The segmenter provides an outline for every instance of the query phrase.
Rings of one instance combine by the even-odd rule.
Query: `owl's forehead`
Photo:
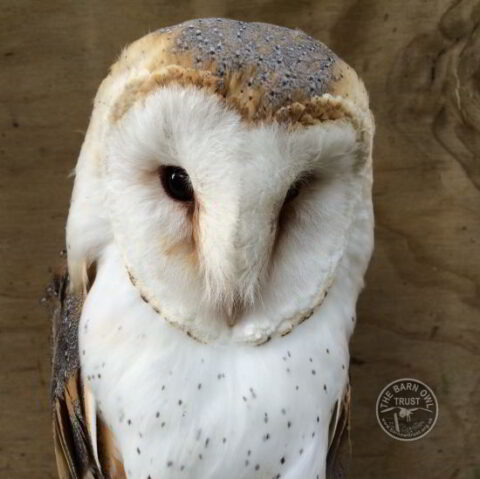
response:
[[[322,124],[314,128],[301,127],[291,130],[279,123],[245,123],[238,112],[229,108],[215,95],[201,89],[170,84],[153,92],[130,108],[120,120],[110,126],[106,139],[106,147],[113,162],[119,161],[125,154],[127,158],[137,158],[139,162],[159,161],[185,168],[192,177],[215,183],[218,175],[225,177],[231,174],[235,179],[240,174],[269,175],[278,170],[287,182],[300,171],[308,166],[320,151]],[[346,130],[349,143],[355,138],[352,127],[343,123],[342,128]]]
[[[250,23],[219,18],[193,20],[175,27],[164,29],[162,33],[171,37],[171,51],[178,56],[189,56],[194,67],[203,70],[210,70],[216,76],[228,83],[228,76],[236,73],[242,77],[238,79],[242,90],[263,90],[266,94],[264,107],[276,110],[288,101],[303,94],[312,96],[326,93],[334,72],[337,56],[322,43],[310,37],[301,31],[264,23]]]
[[[368,109],[368,102],[363,85],[351,68],[322,43],[301,31],[263,23],[250,23],[219,18],[193,20],[174,26],[161,29],[140,39],[125,50],[113,68],[107,86],[119,77],[124,84],[115,90],[121,92],[113,103],[112,119],[118,119],[138,100],[156,88],[173,82],[182,86],[193,86],[205,89],[222,97],[229,106],[237,110],[245,120],[253,122],[273,120],[311,124],[319,120],[338,118],[340,109],[319,109],[310,101],[314,98],[320,98],[328,94],[349,100],[364,110]]]

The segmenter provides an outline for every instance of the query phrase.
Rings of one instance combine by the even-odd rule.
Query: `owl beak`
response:
[[[279,208],[269,195],[259,203],[254,191],[238,192],[233,188],[230,196],[226,196],[221,203],[222,208],[213,208],[214,202],[204,202],[199,210],[196,243],[199,247],[201,271],[205,279],[207,301],[219,308],[223,312],[224,321],[231,327],[236,326],[247,309],[255,305],[260,285],[266,280],[270,258],[273,250]]]
[[[229,327],[231,327],[235,326],[237,317],[237,315],[235,314],[231,315],[227,315],[227,323]]]
[[[239,301],[234,301],[227,307],[226,312],[226,320],[229,327],[233,327],[236,324],[240,311]]]

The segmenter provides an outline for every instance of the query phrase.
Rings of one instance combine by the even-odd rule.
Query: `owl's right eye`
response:
[[[293,200],[297,197],[300,191],[301,185],[302,187],[302,181],[300,180],[296,180],[290,187],[288,191],[284,200],[284,203],[288,203]]]
[[[193,200],[193,188],[188,173],[183,168],[172,166],[165,166],[160,171],[160,175],[163,187],[168,195],[172,198],[179,201],[188,202]]]

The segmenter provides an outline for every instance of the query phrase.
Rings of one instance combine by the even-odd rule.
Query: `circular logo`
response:
[[[434,426],[438,416],[438,405],[436,397],[430,387],[418,380],[410,378],[403,378],[394,381],[387,385],[379,394],[376,405],[376,415],[381,428],[392,438],[404,441],[412,441],[424,437]]]

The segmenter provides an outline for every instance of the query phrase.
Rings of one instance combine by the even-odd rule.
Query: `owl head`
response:
[[[140,298],[163,318],[200,341],[242,341],[260,343],[277,334],[285,334],[319,308],[338,274],[342,261],[348,256],[351,281],[360,286],[372,248],[371,184],[371,152],[374,126],[365,89],[355,72],[324,45],[300,31],[267,24],[218,19],[198,19],[150,33],[127,48],[103,82],[96,97],[90,124],[79,158],[67,229],[67,249],[72,289],[85,292],[94,284],[94,270],[107,252],[117,255]]]

